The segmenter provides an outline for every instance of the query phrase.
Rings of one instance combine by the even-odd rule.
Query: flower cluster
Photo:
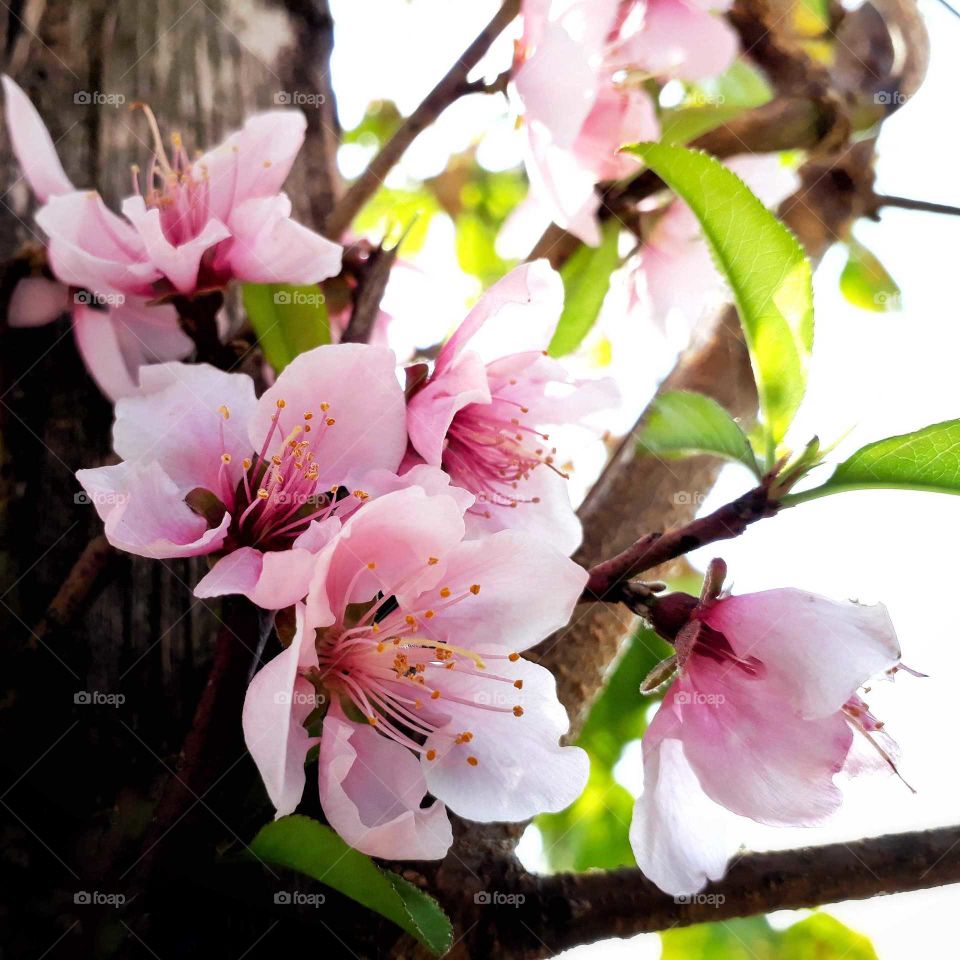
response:
[[[519,267],[488,291],[441,350],[431,373],[418,381],[403,374],[389,348],[364,344],[325,345],[297,356],[258,399],[251,377],[200,364],[164,363],[141,368],[137,391],[117,402],[113,444],[121,462],[77,473],[115,547],[152,559],[206,555],[212,567],[194,589],[199,598],[240,593],[267,610],[295,609],[297,628],[292,642],[254,677],[244,711],[244,733],[279,816],[295,809],[304,788],[306,753],[319,735],[319,794],[329,822],[356,848],[383,857],[439,858],[452,841],[444,806],[477,820],[519,820],[568,805],[582,790],[588,766],[582,750],[558,745],[568,725],[550,674],[519,654],[567,622],[584,586],[587,572],[567,558],[582,535],[546,427],[574,422],[585,412],[617,402],[615,392],[604,382],[575,382],[545,352],[562,310],[560,277],[542,261]],[[504,356],[502,345],[512,340],[520,349]],[[523,336],[504,337],[508,325]]]

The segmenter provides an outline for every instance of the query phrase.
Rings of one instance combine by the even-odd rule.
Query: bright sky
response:
[[[960,498],[908,492],[868,492],[815,501],[761,523],[722,549],[738,593],[789,585],[835,597],[886,602],[897,627],[906,664],[931,676],[875,686],[868,702],[902,747],[901,771],[918,792],[916,797],[891,776],[851,783],[844,809],[829,826],[807,830],[752,829],[745,839],[753,849],[794,846],[955,823],[960,819],[960,752],[954,742],[955,679],[960,673],[960,634],[951,604],[957,594],[958,548],[951,537],[960,526]],[[827,444],[853,427],[838,456],[871,440],[960,416],[957,365],[960,354],[960,322],[954,274],[960,220],[891,209],[879,223],[860,223],[855,233],[888,267],[902,289],[903,310],[888,314],[867,313],[847,304],[837,289],[844,254],[835,249],[824,260],[816,275],[817,329],[810,388],[793,437],[798,446],[816,432]],[[334,76],[345,127],[358,123],[370,99],[391,98],[408,112],[448,67],[452,53],[464,48],[494,12],[495,1],[450,4],[447,0],[333,0],[338,29]],[[956,91],[960,89],[960,22],[933,0],[920,0],[932,37],[931,65],[923,89],[885,125],[879,148],[878,191],[960,205],[956,152]],[[918,948],[954,941],[960,886],[829,907],[829,911],[872,938],[881,960],[913,960]],[[519,138],[500,98],[473,97],[448,112],[410,151],[400,173],[418,177],[440,172],[449,154],[484,136],[483,161],[494,167],[519,161]],[[460,318],[445,313],[474,291],[469,281],[457,276],[449,224],[437,223],[424,254],[430,267],[448,272],[451,285],[424,324],[442,334]],[[651,935],[628,943],[616,941],[570,951],[568,957],[659,957],[659,940]],[[745,490],[750,480],[740,468],[729,468],[703,507],[707,511]],[[504,39],[489,61],[492,74],[509,62],[509,39]],[[528,836],[523,845],[530,867],[542,863],[536,836]],[[640,762],[620,764],[624,782],[636,789]],[[652,393],[659,365],[647,364],[640,393]],[[701,569],[714,551],[690,558]]]

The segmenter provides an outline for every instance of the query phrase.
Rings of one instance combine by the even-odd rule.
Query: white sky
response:
[[[852,784],[843,810],[829,826],[806,830],[756,829],[746,841],[755,848],[787,847],[960,822],[960,752],[954,742],[954,681],[960,673],[960,633],[952,604],[957,592],[960,498],[908,492],[868,492],[815,501],[758,524],[743,537],[722,547],[738,593],[788,585],[829,595],[886,602],[897,627],[906,663],[931,676],[876,686],[868,701],[903,748],[902,772],[919,792],[914,797],[894,778],[872,778]],[[850,306],[837,291],[844,254],[835,249],[824,260],[816,276],[817,329],[810,388],[793,437],[798,446],[815,432],[827,443],[854,428],[837,453],[841,456],[870,440],[960,416],[957,364],[960,356],[960,320],[955,275],[960,219],[891,209],[879,223],[861,222],[855,233],[888,267],[902,288],[903,310],[875,315]],[[451,3],[447,0],[333,0],[333,13],[338,26],[334,78],[345,127],[358,123],[370,99],[393,98],[405,112],[411,110],[492,15],[496,2]],[[920,0],[933,38],[930,71],[921,92],[885,125],[879,149],[878,191],[959,205],[956,90],[960,90],[960,23],[933,0]],[[918,950],[954,940],[960,886],[829,907],[829,911],[872,938],[881,960],[911,960]],[[397,177],[432,175],[443,168],[448,155],[485,135],[484,160],[501,167],[519,160],[519,139],[501,98],[472,97],[451,111],[410,150]],[[571,951],[569,957],[658,957],[659,940],[651,935],[626,943],[615,941]],[[438,222],[425,251],[429,266],[454,272],[451,227]],[[703,507],[706,511],[743,491],[750,480],[740,468],[729,468]],[[504,37],[488,63],[492,74],[509,62],[510,40]],[[654,391],[657,367],[648,363],[640,368],[641,393]],[[471,282],[451,276],[454,303],[472,292]],[[443,314],[427,325],[442,332],[460,319]],[[536,838],[524,842],[532,866],[538,862]],[[715,551],[690,558],[701,568]]]

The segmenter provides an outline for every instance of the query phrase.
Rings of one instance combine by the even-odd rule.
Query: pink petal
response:
[[[78,350],[88,370],[102,392],[113,401],[136,394],[137,385],[124,357],[117,336],[117,331],[108,313],[85,305],[77,305],[73,311],[73,328]]]
[[[449,587],[453,596],[467,594],[472,585],[479,584],[479,592],[441,610],[423,627],[429,635],[471,649],[482,649],[486,643],[518,651],[526,649],[567,624],[586,582],[587,572],[549,544],[518,532],[503,530],[480,540],[464,542],[440,557],[445,560],[442,586]],[[366,508],[359,514],[387,501],[386,497]]]
[[[457,412],[472,403],[490,403],[486,369],[481,358],[473,352],[468,352],[454,362],[438,368],[425,387],[415,393],[407,403],[407,430],[412,447],[430,464],[438,468],[442,462],[446,435]]]
[[[49,133],[36,110],[22,89],[6,74],[2,78],[5,95],[6,119],[13,150],[24,176],[39,201],[44,204],[50,196],[71,192],[74,188],[62,166]]]
[[[739,50],[737,34],[724,19],[684,0],[650,0],[647,6],[643,26],[621,49],[618,59],[625,64],[639,65],[659,77],[675,77],[687,80],[695,80],[722,73],[735,59]]]
[[[559,740],[568,727],[566,714],[556,697],[555,682],[549,671],[522,659],[512,663],[505,659],[496,663],[496,672],[511,680],[522,680],[522,689],[486,677],[429,667],[427,683],[442,691],[434,709],[450,715],[448,726],[427,738],[425,746],[438,752],[434,760],[420,759],[430,791],[459,815],[478,822],[521,821],[543,812],[556,812],[568,806],[584,790],[590,764],[586,753],[578,747],[560,747]],[[451,735],[467,730],[474,734],[468,742],[457,744]],[[513,706],[521,706],[523,715],[515,716]],[[470,756],[478,761],[475,765],[468,762]],[[454,703],[452,696],[466,703]]]
[[[152,294],[151,285],[161,274],[147,259],[142,242],[134,229],[125,221],[109,211],[95,192],[75,192],[52,197],[36,214],[36,221],[49,238],[48,254],[52,271],[59,280],[70,285],[92,289],[104,295],[127,294],[146,297]]]
[[[242,724],[247,747],[257,766],[278,818],[293,812],[300,801],[306,781],[304,766],[307,752],[313,742],[302,723],[319,703],[314,687],[299,675],[299,670],[318,666],[313,642],[304,642],[314,632],[305,628],[303,605],[296,605],[297,632],[291,644],[258,672],[248,687],[242,713]]]
[[[52,322],[69,309],[69,291],[66,286],[56,281],[39,276],[30,276],[19,281],[14,288],[9,302],[7,321],[10,327],[19,328],[40,326]]]
[[[229,222],[234,240],[224,248],[223,263],[233,276],[246,282],[267,283],[313,284],[339,273],[341,267],[342,247],[290,219],[291,205],[285,194],[270,197],[249,199],[231,211]]]
[[[424,809],[421,804],[427,792],[425,779],[415,756],[405,747],[377,733],[370,726],[349,722],[339,711],[332,710],[325,718],[319,758],[319,784],[321,804],[331,826],[354,848],[369,855],[390,859],[441,859],[452,843],[452,831],[443,803],[436,802]]]
[[[149,305],[145,302],[129,298],[121,304],[110,308],[109,313],[117,332],[117,338],[127,364],[135,378],[139,378],[139,368],[147,364],[182,359],[189,355],[194,348],[193,341],[181,330],[176,309],[168,304]]]
[[[265,197],[277,194],[287,177],[304,140],[307,125],[305,115],[299,110],[275,110],[254,115],[247,120],[236,138],[237,154],[237,181],[233,203],[238,204],[250,198]]]
[[[519,481],[516,489],[504,485],[503,495],[516,497],[524,501],[514,508],[486,502],[466,512],[467,536],[471,539],[479,539],[501,530],[515,530],[550,546],[567,557],[579,547],[582,540],[582,526],[570,502],[568,481],[543,465],[533,470],[526,480]]]
[[[449,475],[439,468],[422,463],[411,466],[400,475],[384,469],[378,469],[371,471],[360,479],[360,486],[374,498],[412,486],[420,487],[430,496],[446,495],[453,498],[461,512],[465,512],[473,505],[475,498],[471,493],[453,484]]]
[[[244,595],[261,609],[278,610],[289,606],[305,598],[315,567],[315,556],[311,551],[297,548],[265,553],[251,547],[241,547],[221,558],[196,586],[193,594],[202,599],[234,594]]]
[[[378,466],[395,471],[406,449],[406,414],[403,390],[397,377],[395,355],[388,349],[361,344],[341,344],[323,346],[299,355],[278,377],[276,383],[262,395],[250,427],[250,443],[259,452],[280,399],[285,403],[272,449],[296,426],[304,426],[303,413],[314,413],[312,432],[306,436],[320,470],[317,484],[320,489],[347,482]],[[336,421],[331,427],[324,424],[327,417]],[[330,404],[326,411],[321,411],[321,403]]]
[[[721,879],[726,870],[728,861],[739,845],[732,834],[736,819],[705,795],[684,753],[683,741],[679,737],[679,724],[671,706],[666,702],[658,711],[642,739],[644,787],[636,802],[630,829],[630,841],[637,863],[644,875],[664,891],[674,896],[695,893],[709,881]]]
[[[732,157],[725,161],[725,165],[738,175],[766,207],[774,209],[784,200],[800,188],[800,179],[795,169],[785,164],[779,155],[744,154]]]
[[[165,234],[161,222],[160,210],[156,207],[147,208],[142,197],[132,196],[124,200],[122,207],[124,214],[137,230],[149,260],[172,284],[181,293],[189,294],[196,290],[200,261],[209,249],[230,236],[230,232],[224,223],[216,219],[209,219],[197,235],[184,243],[177,245],[170,243]]]
[[[709,607],[701,619],[725,635],[739,656],[755,656],[764,662],[769,680],[803,717],[826,717],[837,711],[868,679],[885,671],[900,661],[900,650],[896,634],[886,609],[882,604],[871,606],[836,601],[794,589],[778,589],[726,598]]]
[[[144,465],[129,463],[77,471],[77,477],[95,506],[104,523],[106,539],[115,547],[137,555],[152,558],[165,558],[198,556],[216,551],[225,540],[231,517],[227,513],[217,528],[208,528],[207,521],[189,508],[183,500],[184,492],[155,461]]]
[[[728,663],[721,664],[700,655],[688,663],[687,672],[671,689],[671,701],[679,711],[684,752],[703,789],[713,801],[742,816],[773,825],[811,825],[821,822],[841,806],[842,794],[832,779],[843,767],[853,739],[852,730],[841,712],[814,719],[804,719],[792,711],[766,677],[750,679]],[[688,701],[680,705],[681,693]]]
[[[421,590],[431,588],[443,573],[442,561],[462,539],[464,530],[462,513],[455,500],[448,495],[428,496],[421,487],[410,487],[374,499],[347,520],[340,535],[321,552],[308,597],[308,614],[320,625],[331,616],[340,616],[348,604],[370,600],[381,590],[386,595],[396,595],[401,604],[416,597]],[[442,562],[430,564],[431,557]]]
[[[645,140],[655,140],[659,138],[660,129],[652,99],[645,90],[633,88],[623,91],[608,85],[600,92],[573,148],[581,164],[592,172],[596,181],[620,179],[636,171],[636,160],[618,152],[623,145]]]
[[[468,347],[487,363],[508,354],[546,350],[562,313],[564,295],[562,281],[546,260],[537,260],[517,267],[486,291],[441,350],[437,360],[435,377],[441,374]]]

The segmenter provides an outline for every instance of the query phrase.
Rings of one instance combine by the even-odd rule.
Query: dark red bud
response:
[[[699,604],[699,599],[686,593],[677,592],[656,598],[650,605],[650,623],[659,635],[671,642],[675,640],[678,633],[689,621],[694,611]]]

